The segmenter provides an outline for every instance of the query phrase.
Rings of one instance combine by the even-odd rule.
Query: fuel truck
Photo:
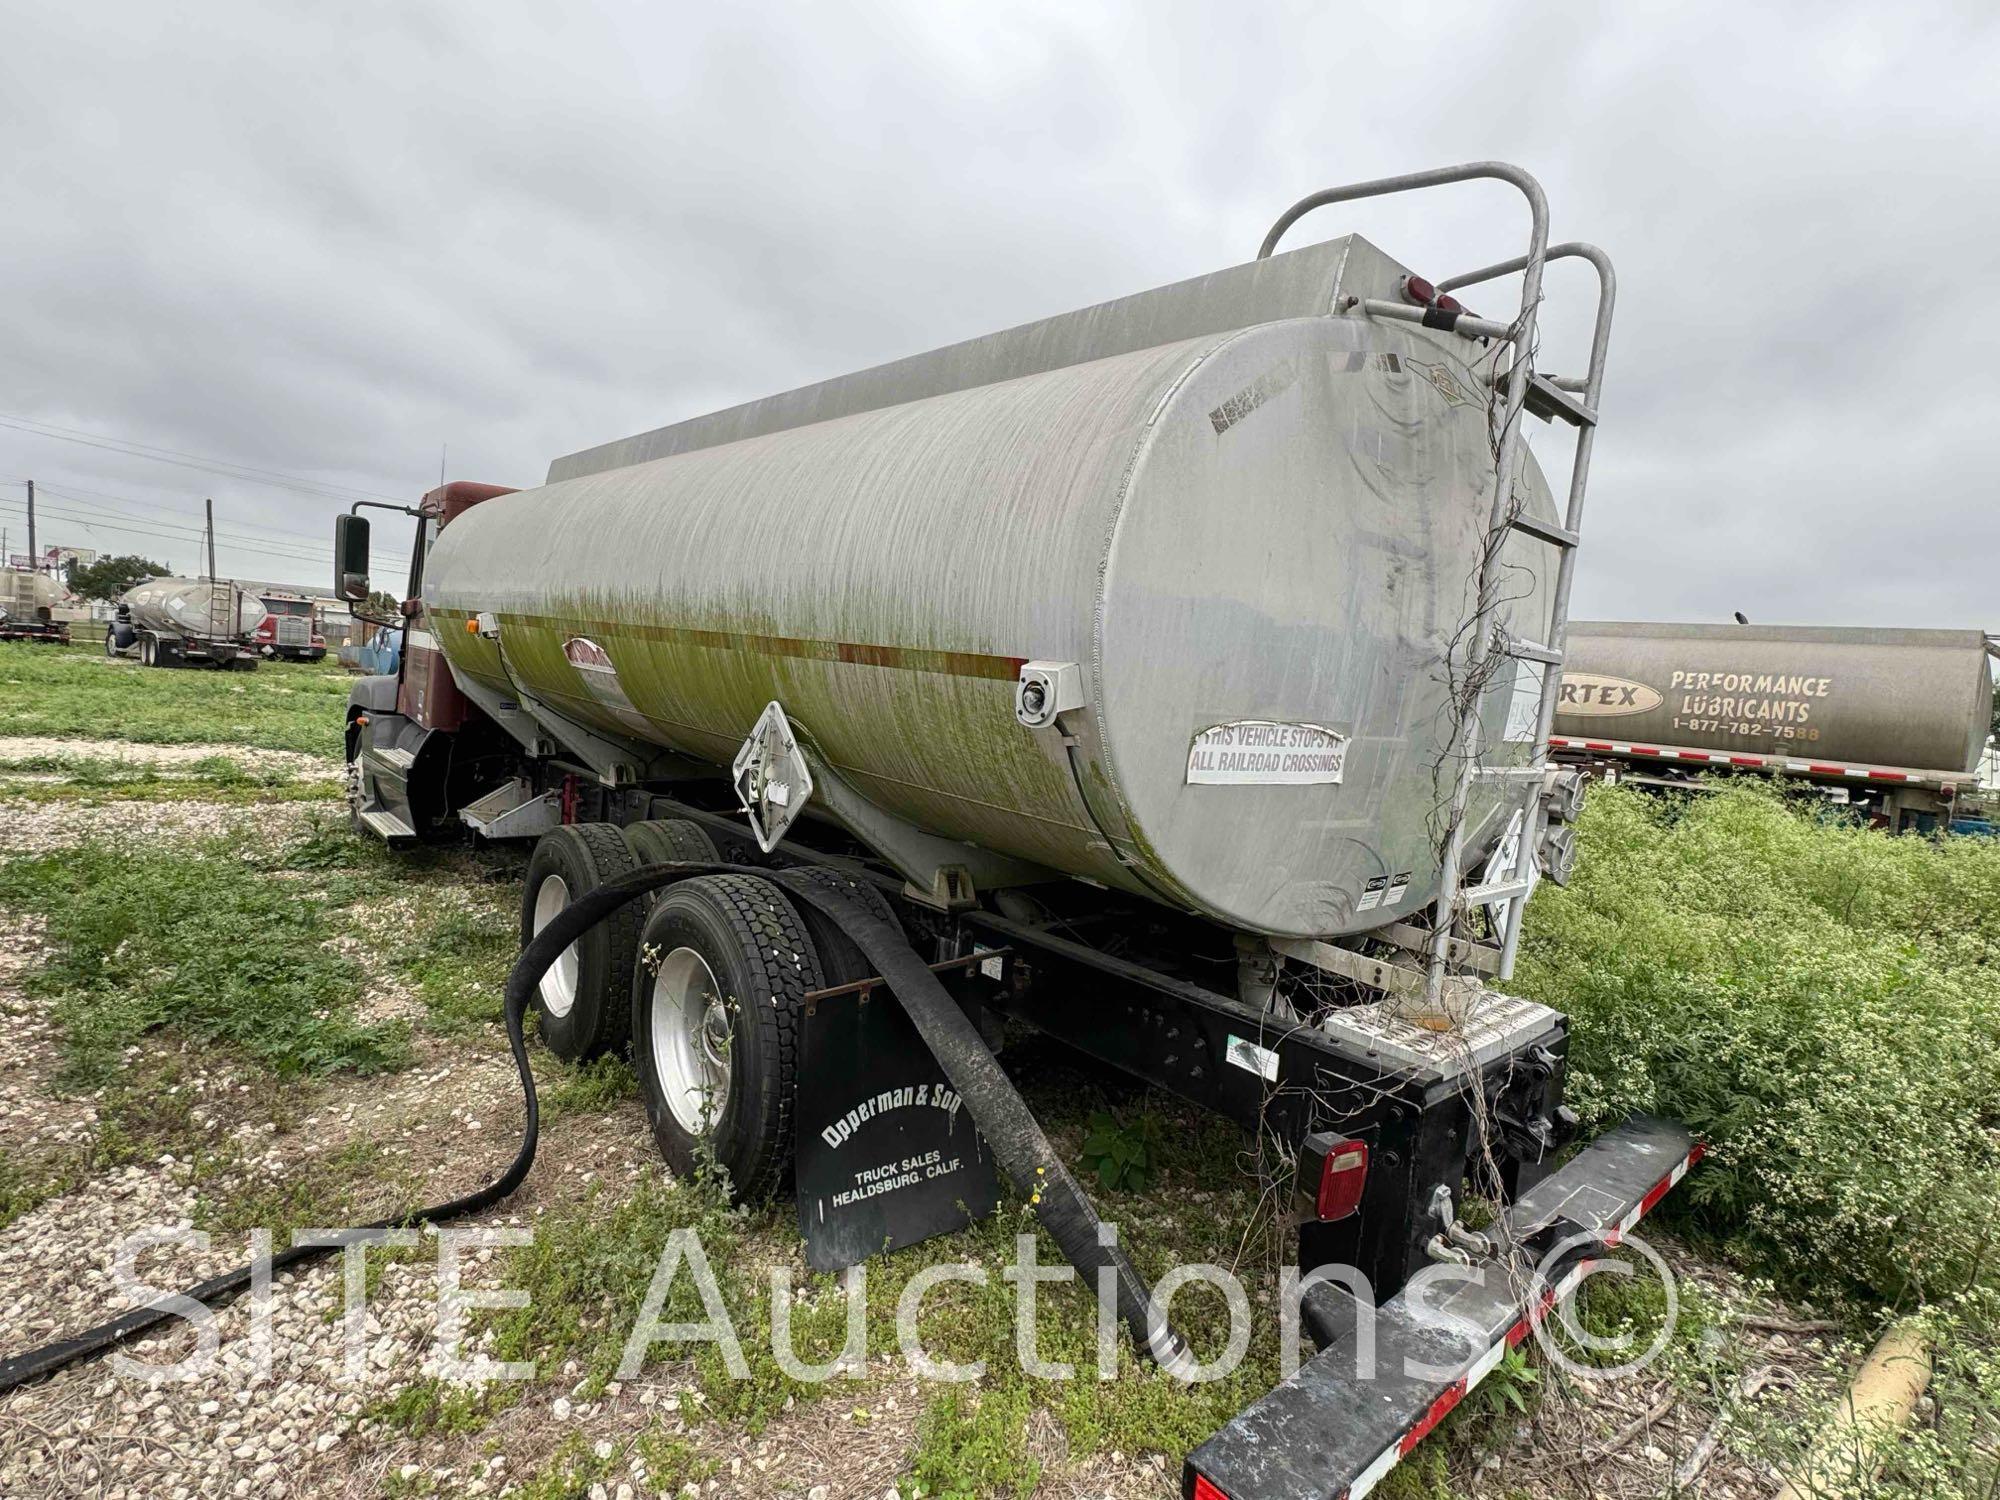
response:
[[[1566,873],[1581,777],[1547,764],[1547,732],[1613,303],[1611,262],[1592,245],[1549,243],[1542,190],[1517,167],[1480,163],[1318,193],[1292,207],[1250,262],[569,453],[529,489],[454,481],[407,508],[417,527],[398,670],[352,684],[345,743],[355,824],[402,848],[466,836],[525,842],[522,984],[542,1043],[566,1058],[629,1051],[660,1151],[677,1171],[716,1161],[741,1197],[793,1194],[810,1264],[832,1270],[991,1213],[1009,1181],[1083,1272],[1106,1271],[1136,1344],[1171,1369],[1188,1353],[991,1053],[1005,1022],[1038,1030],[1266,1139],[1307,1271],[1345,1269],[1361,1292],[1310,1291],[1302,1312],[1320,1353],[1188,1456],[1183,1492],[1213,1500],[1363,1495],[1701,1155],[1680,1125],[1637,1118],[1579,1149],[1563,1094],[1568,1018],[1504,988],[1527,892]],[[1525,255],[1435,283],[1354,234],[1275,254],[1292,221],[1324,204],[1483,179],[1517,189],[1530,221]],[[1544,269],[1558,260],[1595,270],[1599,313],[1583,375],[1531,368]],[[1561,506],[1519,434],[1530,419],[1575,428],[1578,456]],[[335,530],[336,592],[367,598],[369,524],[360,505]],[[1356,1380],[1363,1311],[1384,1371],[1419,1358],[1439,1377]],[[1515,276],[1506,310],[1483,318],[1454,293]],[[1507,1205],[1486,1231],[1458,1217],[1468,1190]]]
[[[40,572],[22,569],[0,568],[0,640],[24,640],[55,644],[69,644],[69,623],[57,618],[54,611],[64,603],[64,591],[54,579]]]
[[[1993,720],[1995,642],[1983,631],[1572,621],[1551,746],[1557,760],[1641,787],[1682,788],[1732,773],[1799,781],[1889,830],[1929,832],[1950,826],[1962,795],[1974,789]]]
[[[146,666],[201,665],[245,671],[254,670],[258,660],[257,632],[267,615],[259,596],[226,579],[158,578],[138,582],[118,598],[114,619],[107,625],[104,646],[106,657],[135,657]]]

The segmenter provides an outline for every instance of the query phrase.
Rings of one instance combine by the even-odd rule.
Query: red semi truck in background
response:
[[[327,644],[321,629],[318,604],[306,596],[282,592],[269,592],[260,596],[267,615],[251,637],[264,656],[313,662],[323,660],[327,653]]]

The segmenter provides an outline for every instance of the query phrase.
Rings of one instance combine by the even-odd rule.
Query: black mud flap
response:
[[[1430,1266],[1375,1312],[1371,1379],[1365,1369],[1362,1333],[1352,1330],[1234,1418],[1187,1458],[1183,1479],[1184,1500],[1360,1500],[1580,1283],[1595,1253],[1614,1247],[1704,1153],[1684,1127],[1653,1119],[1636,1119],[1608,1133],[1525,1194],[1506,1213],[1516,1252],[1483,1267]]]
[[[818,1271],[839,1270],[875,1255],[960,1229],[996,1210],[999,1196],[995,1163],[968,1112],[903,1008],[885,990],[828,997],[808,1006],[798,1088],[796,1177],[799,1220],[809,1266]]]

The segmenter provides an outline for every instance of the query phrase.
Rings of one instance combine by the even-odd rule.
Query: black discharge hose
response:
[[[777,880],[795,899],[811,902],[841,926],[889,983],[1019,1190],[1027,1193],[1073,1266],[1088,1276],[1105,1266],[1114,1275],[1118,1309],[1139,1348],[1173,1369],[1187,1357],[1184,1344],[1152,1312],[1149,1289],[1117,1245],[1100,1243],[1099,1219],[977,1031],[900,932],[840,893],[763,868],[724,863],[679,862],[649,866],[595,888],[573,901],[534,936],[511,968],[504,991],[504,1022],[525,1105],[520,1147],[506,1171],[488,1185],[448,1202],[328,1235],[323,1242],[289,1247],[270,1256],[269,1273],[315,1262],[379,1231],[450,1221],[481,1211],[509,1197],[529,1175],[539,1142],[539,1105],[524,1034],[526,1006],[545,973],[567,947],[622,906],[660,886],[700,874],[739,874]],[[0,1394],[31,1383],[103,1354],[182,1314],[157,1303],[132,1310],[82,1333],[0,1361]],[[251,1284],[258,1267],[243,1266],[185,1289],[179,1296],[212,1307],[226,1305]]]

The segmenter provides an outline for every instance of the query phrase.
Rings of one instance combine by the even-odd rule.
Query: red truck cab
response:
[[[315,601],[302,595],[286,593],[271,593],[260,596],[267,616],[252,635],[253,642],[264,656],[316,662],[326,657],[327,645],[320,628],[318,606]]]

